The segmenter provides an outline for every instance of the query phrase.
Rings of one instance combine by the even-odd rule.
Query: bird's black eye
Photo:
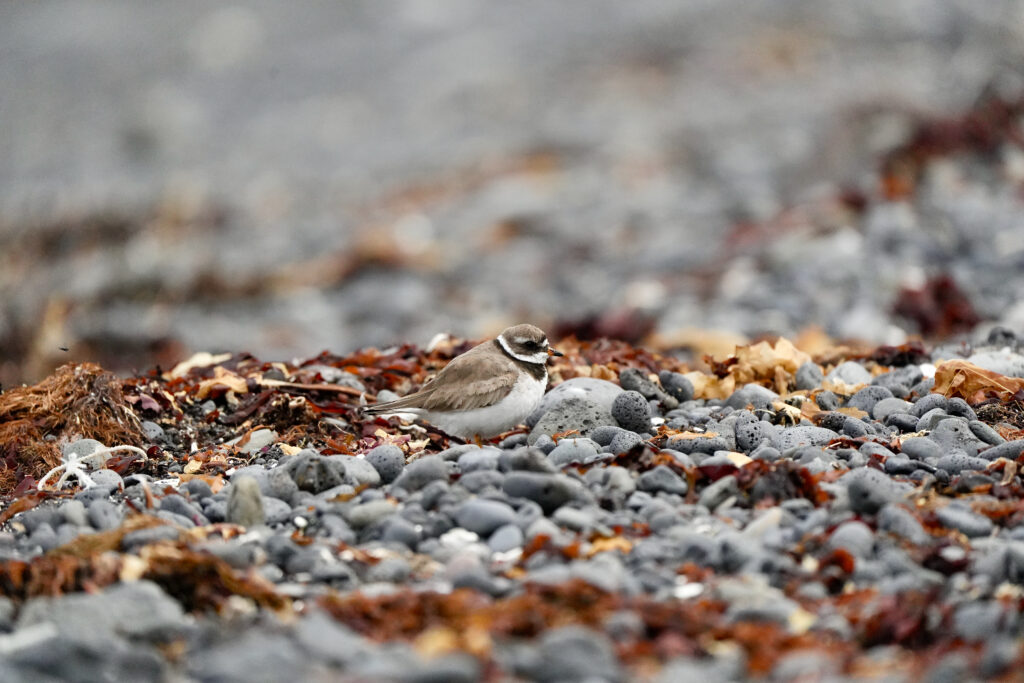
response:
[[[535,349],[540,347],[539,343],[535,341],[527,341],[525,344],[526,347],[531,349]]]

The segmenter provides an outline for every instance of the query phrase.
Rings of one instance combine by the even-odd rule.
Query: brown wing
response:
[[[509,392],[517,379],[517,374],[510,360],[502,354],[493,354],[487,347],[490,342],[476,347],[454,359],[418,392],[389,403],[372,407],[368,412],[382,412],[399,410],[403,408],[419,408],[429,410],[467,410],[486,407],[495,404]]]

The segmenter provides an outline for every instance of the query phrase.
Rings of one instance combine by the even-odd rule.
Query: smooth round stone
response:
[[[970,421],[977,420],[977,416],[975,412],[965,400],[959,397],[953,397],[948,400],[947,408],[947,412],[951,415],[962,417]]]
[[[993,461],[999,458],[1003,458],[1015,460],[1024,452],[1024,440],[1016,440],[999,444],[980,452],[978,456],[988,461]]]
[[[992,533],[993,525],[990,519],[971,510],[955,504],[950,504],[936,511],[936,516],[941,523],[948,528],[955,528],[971,538],[986,536]]]
[[[896,428],[901,433],[908,433],[917,431],[917,426],[918,418],[908,413],[895,412],[889,415],[885,420],[886,425]]]
[[[374,500],[368,502],[355,505],[348,509],[345,514],[346,519],[351,526],[355,529],[359,529],[368,526],[393,514],[396,510],[395,504],[387,500]]]
[[[363,457],[355,456],[335,455],[329,457],[329,461],[334,462],[339,466],[344,474],[345,482],[355,487],[366,486],[374,487],[380,485],[381,477],[376,468]]]
[[[661,371],[658,378],[667,392],[681,403],[692,400],[695,390],[691,381],[684,375],[680,373],[669,371]]]
[[[931,537],[910,510],[903,506],[895,503],[887,503],[878,511],[878,528],[901,537],[917,545],[921,545],[930,541]]]
[[[650,430],[650,420],[651,414],[649,401],[638,391],[624,391],[614,398],[611,410],[611,415],[622,428],[635,432],[646,432]]]
[[[636,487],[641,490],[654,493],[659,492],[665,492],[680,495],[685,495],[688,489],[687,483],[675,472],[665,465],[660,465],[640,475],[636,482]]]
[[[969,427],[974,435],[981,440],[991,445],[998,445],[1007,442],[997,431],[987,424],[979,420],[974,419],[969,421]]]
[[[890,474],[899,475],[907,475],[918,469],[918,463],[902,453],[900,454],[895,454],[887,459],[885,463],[885,471]]]
[[[80,500],[70,500],[63,503],[59,508],[60,514],[67,523],[82,527],[89,526],[89,522],[85,505]]]
[[[94,439],[82,438],[65,444],[62,449],[62,454],[65,460],[80,459],[106,447],[104,444]]]
[[[623,679],[613,645],[606,635],[581,626],[576,625],[550,629],[542,634],[539,656],[534,669],[530,671],[530,676],[533,680],[549,682],[564,681],[617,681]]]
[[[381,481],[385,483],[391,483],[401,474],[405,464],[405,455],[399,447],[390,444],[376,447],[367,452],[365,459],[378,473]]]
[[[930,393],[923,396],[915,402],[911,412],[916,416],[920,417],[931,410],[938,408],[944,410],[948,406],[948,401],[942,394]]]
[[[87,510],[88,518],[91,525],[97,530],[102,531],[114,529],[120,526],[122,520],[123,514],[120,509],[105,499],[98,499],[89,504]]]
[[[559,507],[572,500],[577,496],[572,480],[561,475],[547,474],[535,472],[518,471],[507,474],[503,483],[503,490],[507,495],[518,498],[525,498],[539,504],[546,514],[550,514]]]
[[[447,463],[438,456],[425,456],[407,465],[399,477],[394,481],[394,485],[410,491],[417,491],[433,481],[447,481],[449,477],[449,468]]]
[[[710,485],[701,492],[698,502],[712,512],[731,497],[738,495],[739,491],[738,483],[734,475],[728,475],[719,479]]]
[[[508,524],[495,529],[490,535],[487,542],[490,549],[495,552],[507,552],[514,549],[523,547],[524,541],[524,535],[522,530],[517,524]]]
[[[925,437],[912,437],[901,442],[901,450],[913,459],[918,460],[926,460],[930,458],[938,458],[944,455],[943,449],[933,440]]]
[[[840,478],[839,482],[847,487],[850,505],[854,512],[865,514],[874,514],[886,503],[900,500],[902,496],[900,490],[888,476],[877,470],[869,468],[861,468],[852,470]]]
[[[455,521],[463,528],[485,537],[499,527],[514,523],[516,517],[514,509],[506,503],[498,501],[478,498],[474,498],[462,504],[455,513]]]
[[[150,442],[156,442],[161,440],[165,435],[164,429],[158,424],[152,421],[144,420],[140,425],[144,435]]]
[[[988,461],[981,458],[972,457],[963,452],[958,450],[944,455],[934,461],[934,466],[950,474],[957,474],[965,470],[984,470],[988,463]]]
[[[846,361],[840,364],[826,375],[827,380],[833,382],[838,380],[848,385],[870,384],[872,380],[872,374],[856,361]]]
[[[385,524],[381,539],[387,542],[399,543],[408,547],[411,549],[415,549],[422,539],[422,534],[415,524],[399,515],[392,515]]]
[[[811,361],[807,361],[798,368],[794,378],[796,390],[809,391],[819,387],[824,379],[824,375],[820,367],[815,363]]]
[[[499,469],[506,472],[519,470],[549,473],[554,473],[559,470],[547,459],[545,452],[534,447],[527,447],[508,452],[502,452],[499,458]]]
[[[256,477],[260,485],[261,493],[266,497],[272,497],[286,502],[290,502],[292,498],[299,490],[297,485],[290,475],[286,468],[280,466],[266,471],[264,478]]]
[[[847,416],[843,423],[842,429],[842,433],[852,438],[858,438],[866,436],[868,433],[868,426],[861,420],[851,416]]]
[[[562,467],[573,463],[584,464],[601,450],[599,444],[588,438],[567,438],[560,440],[555,448],[547,456],[550,462],[557,467]]]
[[[464,452],[459,456],[457,462],[461,473],[465,474],[480,470],[496,470],[498,467],[498,462],[501,451],[495,448],[477,448]]]
[[[947,452],[956,449],[961,450],[971,456],[975,456],[980,449],[989,447],[986,443],[977,438],[970,429],[968,420],[960,417],[951,417],[941,421],[927,436],[937,443]]]
[[[270,497],[264,497],[262,501],[266,525],[272,525],[281,524],[288,521],[292,514],[292,508],[288,503],[278,498]]]
[[[942,421],[957,417],[947,413],[945,409],[941,408],[935,408],[928,411],[921,416],[918,421],[917,426],[917,431],[929,431],[935,429]]]
[[[488,489],[492,489],[496,491],[500,490],[505,475],[499,471],[493,470],[478,470],[461,476],[458,483],[460,487],[464,488],[471,493],[480,494],[484,492]]]
[[[834,411],[838,409],[839,405],[839,400],[837,395],[830,391],[821,391],[814,395],[814,400],[821,409],[825,411]]]
[[[858,558],[869,558],[873,554],[874,542],[874,536],[869,525],[859,521],[849,521],[838,526],[829,538],[827,546],[831,550],[843,549]]]
[[[899,398],[893,397],[879,399],[872,407],[870,411],[872,417],[877,420],[884,421],[892,415],[896,413],[909,413],[914,404]]]
[[[384,559],[375,565],[371,566],[367,571],[366,580],[370,582],[379,582],[404,583],[411,575],[412,569],[408,561],[401,557],[389,557]]]
[[[779,395],[775,392],[760,385],[752,383],[749,383],[733,392],[726,401],[725,405],[735,409],[741,409],[751,406],[755,409],[762,410],[769,409],[773,403],[779,399]]]

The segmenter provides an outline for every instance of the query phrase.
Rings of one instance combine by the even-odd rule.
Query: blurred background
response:
[[[94,360],[120,373],[173,363],[195,350],[249,351],[270,361],[410,341],[425,344],[439,331],[480,338],[516,321],[536,321],[557,334],[609,334],[685,350],[710,333],[729,340],[818,329],[835,338],[898,343],[910,336],[953,338],[996,324],[1024,329],[1024,154],[1021,146],[1024,3],[965,0],[772,0],[598,0],[479,3],[472,0],[254,3],[26,2],[0,2],[0,383],[35,381],[67,360]]]

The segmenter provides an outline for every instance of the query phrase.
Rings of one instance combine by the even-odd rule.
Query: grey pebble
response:
[[[649,378],[646,372],[636,368],[628,368],[621,371],[619,377],[620,386],[625,390],[638,392],[646,399],[659,401],[664,409],[675,409],[679,403],[678,399],[668,393]]]
[[[691,381],[684,375],[680,373],[669,371],[661,371],[659,374],[659,380],[666,391],[681,403],[692,400],[695,390]]]
[[[266,525],[275,525],[284,523],[291,517],[292,509],[288,503],[278,498],[270,497],[264,497],[262,501]]]
[[[638,391],[624,391],[616,397],[612,405],[611,414],[615,421],[624,429],[638,433],[650,431],[650,420],[651,414],[650,405],[645,397]]]
[[[797,426],[779,431],[775,439],[774,446],[783,452],[793,448],[804,446],[823,446],[840,436],[836,432],[821,427],[811,426]]]
[[[796,390],[809,391],[819,387],[824,379],[824,375],[820,367],[815,363],[811,361],[807,361],[798,368],[794,378]]]
[[[953,503],[936,511],[936,516],[945,527],[957,529],[971,538],[987,536],[992,532],[993,524],[989,518],[976,513],[969,509]]]
[[[988,461],[993,461],[999,458],[1005,458],[1015,460],[1022,454],[1024,454],[1024,440],[1015,440],[1001,443],[978,453],[978,456]]]
[[[916,460],[926,460],[930,458],[940,458],[945,453],[942,449],[934,440],[924,437],[912,437],[901,442],[901,450],[910,457]]]
[[[923,396],[915,402],[911,412],[915,416],[920,417],[931,410],[938,408],[944,410],[948,406],[948,401],[942,394],[930,393]]]
[[[916,545],[922,545],[930,541],[931,537],[910,510],[903,506],[895,503],[887,503],[878,511],[878,524],[879,528],[901,537]]]
[[[611,407],[616,397],[623,391],[622,387],[610,381],[587,377],[577,377],[564,381],[547,392],[542,399],[540,404],[526,420],[526,424],[533,428],[544,414],[563,401],[570,398],[587,399],[603,409],[610,416]]]
[[[872,380],[871,373],[861,365],[855,361],[850,360],[842,363],[837,366],[826,375],[825,379],[832,381],[838,380],[849,385],[870,384]]]
[[[877,403],[882,400],[894,398],[892,392],[886,387],[875,385],[870,385],[854,393],[846,402],[846,406],[862,410],[870,414]]]
[[[699,503],[712,512],[716,509],[730,497],[738,495],[739,489],[735,475],[727,475],[722,477],[710,485],[701,492],[699,498]]]
[[[510,496],[529,499],[539,504],[546,514],[550,514],[559,507],[576,498],[577,493],[573,481],[563,475],[548,474],[533,472],[520,471],[508,474],[503,483],[503,491]]]
[[[602,425],[615,424],[610,410],[592,400],[585,398],[570,397],[565,399],[544,414],[538,421],[531,431],[527,442],[533,444],[543,435],[551,435],[575,431],[581,436],[588,436],[592,430]]]
[[[831,391],[821,391],[814,395],[814,399],[816,403],[822,410],[829,411],[835,411],[839,406],[839,400],[837,395]]]
[[[872,557],[874,545],[874,536],[870,527],[865,523],[858,521],[848,521],[838,526],[832,533],[828,540],[826,547],[833,550],[838,549],[844,549],[852,555],[862,559]]]
[[[523,546],[524,540],[524,535],[522,529],[516,523],[500,526],[491,533],[488,539],[488,547],[495,552],[506,552]]]
[[[675,472],[665,465],[660,465],[638,476],[636,487],[641,490],[654,493],[665,492],[680,495],[685,495],[688,489],[687,483]]]
[[[396,508],[394,504],[387,500],[374,500],[368,502],[356,504],[348,509],[345,513],[345,518],[353,529],[360,529],[370,525],[389,516],[395,512]]]
[[[892,415],[898,413],[906,413],[909,417],[909,412],[913,404],[900,398],[891,397],[881,399],[874,404],[869,412],[874,420],[885,421]]]
[[[479,498],[473,498],[462,504],[455,513],[455,520],[459,526],[485,537],[501,526],[512,524],[516,519],[515,511],[509,504],[498,501]]]
[[[883,473],[877,470],[867,467],[853,470],[839,478],[839,482],[847,487],[850,505],[855,512],[863,514],[875,514],[885,503],[897,501],[902,497],[900,490],[895,486],[893,481]]]
[[[475,448],[462,453],[459,457],[457,461],[460,472],[464,474],[480,470],[495,470],[498,468],[499,458],[501,451],[495,448]]]
[[[776,392],[757,384],[749,383],[733,392],[726,401],[726,406],[736,409],[743,409],[750,406],[757,410],[770,410],[773,403],[780,398]]]
[[[399,476],[394,482],[395,486],[403,488],[409,491],[418,491],[428,484],[436,480],[447,481],[449,477],[449,468],[447,463],[438,456],[424,456],[407,465]]]
[[[89,522],[97,530],[102,531],[114,529],[120,526],[123,516],[122,511],[116,506],[104,499],[98,499],[89,504],[87,509]]]
[[[367,452],[365,459],[378,473],[383,483],[391,483],[401,474],[405,464],[405,457],[401,449],[393,445],[382,445],[374,448]]]
[[[642,436],[632,431],[623,430],[614,436],[606,448],[609,453],[616,454],[626,453],[630,451],[635,447],[642,445],[645,442]]]
[[[971,456],[975,456],[981,448],[987,448],[988,444],[978,439],[970,429],[968,420],[961,417],[951,417],[940,422],[927,436],[937,443],[947,452],[958,448]]]
[[[587,462],[601,450],[598,443],[588,438],[566,438],[559,440],[557,445],[547,456],[550,462],[556,467],[562,467],[574,463],[582,464]]]
[[[262,525],[266,520],[263,503],[258,481],[251,476],[233,477],[225,509],[225,521],[245,527],[252,527]]]

